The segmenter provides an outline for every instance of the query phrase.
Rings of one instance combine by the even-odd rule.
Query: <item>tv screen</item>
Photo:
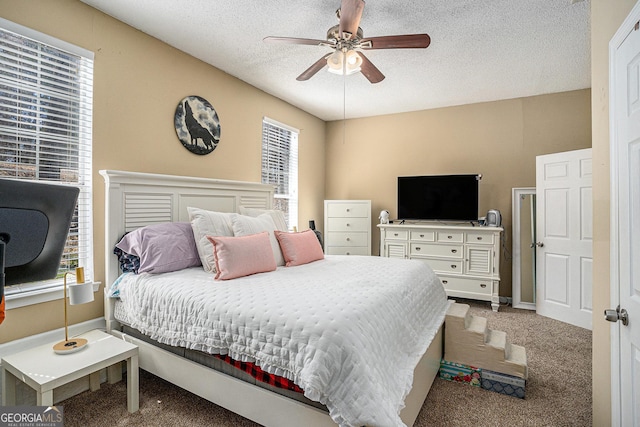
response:
[[[478,221],[478,191],[479,175],[473,175],[441,175],[398,177],[397,197],[398,209],[398,220],[440,220],[463,221]]]

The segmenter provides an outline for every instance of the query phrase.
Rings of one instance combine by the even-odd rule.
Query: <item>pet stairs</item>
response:
[[[524,347],[509,343],[506,332],[488,329],[486,318],[471,315],[469,311],[470,305],[455,303],[451,303],[446,315],[445,326],[445,348],[444,361],[458,363],[522,378],[526,380],[528,374],[526,353]]]

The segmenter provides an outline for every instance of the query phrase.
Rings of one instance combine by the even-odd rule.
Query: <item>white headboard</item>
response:
[[[274,193],[274,186],[259,183],[143,173],[107,170],[98,171],[105,178],[105,272],[106,288],[110,286],[120,273],[117,258],[113,253],[113,248],[124,233],[146,225],[165,222],[189,221],[187,207],[194,207],[221,212],[239,212],[240,207],[271,209]]]

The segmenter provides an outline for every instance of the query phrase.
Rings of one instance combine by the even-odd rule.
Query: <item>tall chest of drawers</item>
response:
[[[417,224],[398,225],[394,224],[380,224],[380,256],[422,260],[430,265],[442,281],[448,296],[480,300],[490,301],[493,310],[497,312],[499,305],[499,289],[500,277],[499,272],[501,227],[474,227],[465,225]]]
[[[329,255],[371,255],[371,200],[324,200],[324,241],[325,253]]]

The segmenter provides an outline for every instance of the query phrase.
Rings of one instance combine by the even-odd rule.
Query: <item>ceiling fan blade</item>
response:
[[[262,40],[267,43],[280,44],[293,44],[304,45],[331,46],[333,45],[325,40],[311,39],[303,38],[281,37],[277,37],[269,36],[271,37],[266,37]]]
[[[295,79],[299,81],[304,81],[308,80],[327,65],[327,58],[332,54],[328,54],[323,57],[317,61],[306,70]]]
[[[362,74],[373,84],[381,82],[385,77],[380,71],[362,52],[358,52],[358,54],[362,59],[362,63],[360,66]]]
[[[408,48],[427,48],[430,44],[431,40],[428,34],[410,34],[405,35],[385,36],[375,37],[371,37],[360,40],[360,48],[365,49],[385,49]]]
[[[352,36],[356,36],[359,26],[365,3],[364,0],[342,0],[340,12],[339,34],[341,38],[345,38],[344,33],[348,33]]]

